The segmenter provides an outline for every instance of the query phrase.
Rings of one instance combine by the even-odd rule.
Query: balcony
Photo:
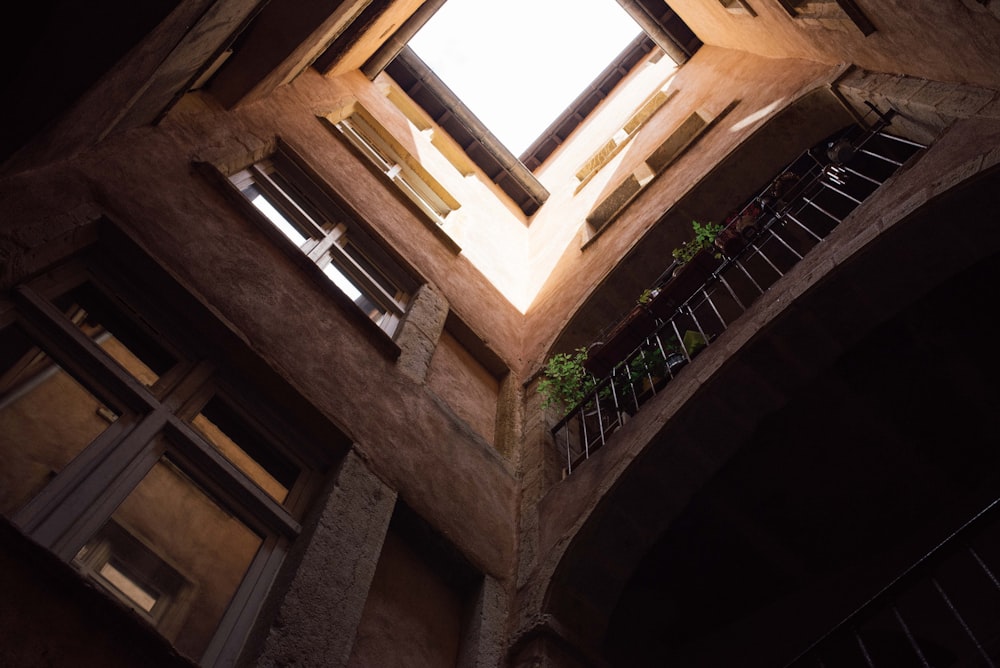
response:
[[[1000,536],[1000,499],[996,499],[962,525],[789,663],[784,668],[809,668],[827,665],[864,668],[909,665],[935,666],[954,665],[995,666],[1000,654],[1000,626],[996,614],[1000,600],[997,547]]]
[[[568,474],[608,442],[614,433],[660,392],[669,391],[670,383],[750,307],[910,159],[927,147],[888,132],[894,112],[883,113],[872,107],[879,119],[871,128],[851,126],[806,151],[780,171],[761,191],[727,217],[711,251],[702,251],[689,262],[670,264],[625,316],[610,326],[586,349],[586,395],[550,429]]]

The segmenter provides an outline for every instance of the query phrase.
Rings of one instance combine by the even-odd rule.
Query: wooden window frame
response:
[[[579,183],[576,187],[575,193],[579,193],[596,175],[605,166],[630,142],[655,114],[677,95],[678,90],[667,91],[661,88],[647,98],[614,135],[597,150],[581,165],[576,174]]]
[[[806,22],[812,22],[816,25],[821,26],[825,25],[832,26],[838,23],[850,23],[857,27],[866,37],[877,31],[876,27],[853,0],[777,0],[782,7],[792,18]],[[802,10],[802,4],[813,3],[828,5],[834,10],[830,13],[824,12],[817,14],[813,14]]]
[[[273,241],[297,256],[303,256],[323,274],[324,282],[336,283],[327,271],[332,267],[358,290],[367,302],[378,308],[378,313],[367,312],[337,284],[336,290],[390,337],[395,334],[410,305],[420,283],[411,268],[390,253],[353,211],[324,185],[296,152],[280,141],[278,147],[270,156],[254,163],[228,177],[229,186],[237,190],[241,199],[250,204],[246,212]],[[250,202],[249,191],[253,188],[264,196],[305,240],[299,246],[279,230],[276,224]]]
[[[77,261],[12,289],[8,298],[0,297],[0,327],[17,326],[61,368],[94,395],[114,408],[120,417],[70,461],[38,493],[9,515],[13,525],[68,564],[110,519],[117,508],[163,457],[168,456],[206,495],[261,539],[261,544],[229,602],[202,657],[195,657],[204,666],[229,665],[238,657],[291,543],[301,533],[300,519],[322,483],[321,463],[310,461],[314,455],[289,447],[277,436],[288,428],[268,425],[254,417],[259,411],[244,406],[241,415],[259,435],[298,465],[298,474],[283,503],[278,503],[195,429],[189,421],[212,397],[221,396],[233,405],[242,406],[248,401],[244,391],[233,388],[211,361],[200,361],[187,351],[181,351],[130,308],[124,314],[174,352],[180,352],[177,364],[151,387],[147,387],[121,366],[51,301],[58,295],[83,282],[92,283],[107,294],[125,295],[134,289],[117,284],[102,272]],[[152,319],[163,317],[146,309]]]
[[[359,105],[355,104],[349,112],[335,121],[331,119],[332,126],[393,184],[404,196],[437,225],[443,225],[449,214],[462,206],[441,184],[422,168],[419,162],[410,156],[378,121]]]

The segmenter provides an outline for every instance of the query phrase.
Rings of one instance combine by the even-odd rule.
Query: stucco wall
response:
[[[832,64],[849,62],[870,70],[907,75],[934,80],[977,84],[997,88],[1000,57],[996,45],[1000,40],[1000,17],[975,1],[949,0],[853,0],[877,30],[867,37],[853,25],[831,30],[791,18],[777,1],[747,0],[757,13],[757,17],[727,12],[717,0],[672,0],[671,6],[706,44],[738,49],[772,58],[801,58]]]
[[[441,397],[488,442],[493,443],[495,434],[497,401],[499,396],[499,381],[486,369],[452,336],[445,331],[440,338],[428,371],[427,380],[429,387]]]
[[[449,668],[456,666],[465,610],[461,594],[447,584],[403,539],[390,530],[387,535],[360,623],[348,667],[355,668]]]
[[[192,161],[201,160],[234,169],[262,156],[278,135],[307,152],[314,168],[368,221],[374,230],[420,274],[434,283],[473,331],[480,332],[502,359],[515,359],[519,313],[463,256],[458,257],[436,240],[426,224],[317,119],[316,114],[333,109],[353,92],[312,72],[266,100],[228,113],[204,99],[183,104],[162,125],[117,136],[76,159],[13,176],[3,184],[4,286],[14,283],[56,260],[86,234],[87,224],[104,215],[143,246],[193,293],[213,308],[255,351],[356,442],[377,472],[484,570],[501,576],[509,571],[514,542],[514,484],[509,463],[487,444],[468,439],[468,426],[396,369],[393,357],[368,340],[374,334],[298,266],[235,208],[216,186],[193,171]]]

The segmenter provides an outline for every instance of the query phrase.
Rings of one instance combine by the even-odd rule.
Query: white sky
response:
[[[408,43],[416,53],[514,155],[520,155],[642,30],[615,0],[448,0]]]

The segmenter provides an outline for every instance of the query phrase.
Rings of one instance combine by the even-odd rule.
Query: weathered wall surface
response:
[[[838,68],[802,60],[777,61],[719,48],[704,47],[666,82],[666,91],[678,91],[639,132],[629,145],[576,195],[574,177],[552,195],[553,209],[541,212],[532,226],[533,254],[559,258],[528,311],[524,337],[524,355],[538,368],[561,329],[612,271],[628,272],[628,262],[620,262],[689,190],[712,173],[722,156],[729,154],[761,127],[772,114],[835,77]],[[717,121],[680,157],[645,188],[599,235],[583,248],[580,230],[590,209],[634,171],[686,116],[700,109]],[[559,154],[547,170],[571,175],[595,148],[608,139],[607,127],[586,124],[578,131],[582,146]],[[678,243],[691,237],[690,220],[718,220],[734,202],[719,199],[696,210],[681,210],[669,236]],[[607,303],[603,320],[590,323],[592,336],[630,306],[644,286],[636,281],[635,290]],[[673,244],[660,248],[658,264],[634,268],[652,280],[670,264]],[[632,94],[636,106],[643,98],[639,92],[624,88],[620,95]],[[759,165],[746,163],[744,174],[759,174]]]
[[[670,5],[706,44],[742,50],[771,58],[800,58],[832,64],[848,62],[873,71],[908,75],[932,80],[976,84],[995,88],[1000,87],[999,70],[1000,16],[974,1],[952,0],[941,2],[934,0],[854,0],[856,4],[874,25],[877,31],[866,37],[854,24],[831,29],[792,18],[776,1],[748,0],[759,16],[729,13],[718,1],[694,0],[674,0]]]
[[[449,668],[456,665],[465,611],[461,593],[452,588],[398,536],[390,530],[386,537],[348,666],[352,668]]]
[[[499,384],[495,377],[477,361],[453,336],[444,331],[434,353],[427,377],[428,386],[441,397],[488,442],[494,443],[496,421],[496,409],[499,396]]]
[[[537,561],[531,574],[520,574],[521,588],[516,613],[524,630],[537,623],[542,610],[556,612],[587,646],[587,629],[598,628],[615,599],[614,581],[631,573],[628,553],[636,553],[670,521],[664,509],[681,510],[758,421],[760,411],[775,410],[795,391],[793,380],[836,357],[853,338],[918,295],[999,249],[1000,243],[988,222],[964,215],[948,220],[938,200],[964,181],[983,174],[995,176],[1000,157],[995,139],[1000,131],[996,117],[960,121],[924,156],[859,207],[823,244],[770,289],[767,297],[756,304],[662,395],[620,431],[613,446],[602,449],[568,479],[550,490],[538,505],[537,534],[521,541],[533,540]],[[759,336],[777,318],[789,313],[810,314],[782,339]],[[805,294],[831,278],[838,283],[827,291],[852,306],[833,309],[828,302],[810,307]],[[947,224],[955,242],[943,251],[931,230]],[[631,547],[617,551],[613,562],[594,558],[612,545]],[[991,192],[991,181],[980,181],[979,197]],[[655,497],[658,511],[648,516],[644,510]],[[660,528],[647,533],[638,528],[648,521]],[[886,267],[893,267],[892,277],[886,280]],[[850,266],[851,257],[864,259]],[[746,351],[756,341],[755,353]],[[790,355],[802,355],[794,364]]]

